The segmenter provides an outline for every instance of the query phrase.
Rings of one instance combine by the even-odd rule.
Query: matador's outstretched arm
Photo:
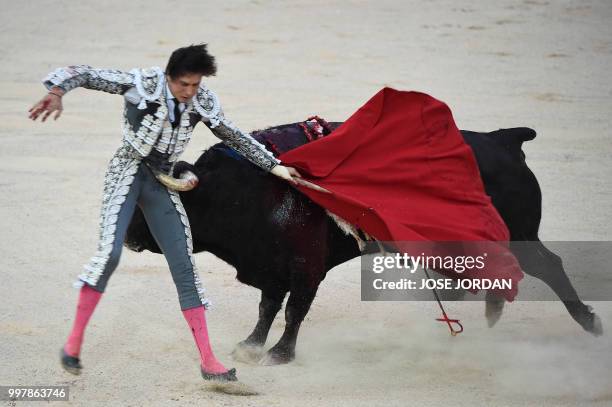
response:
[[[43,113],[42,121],[45,121],[51,114],[55,112],[54,120],[59,118],[63,110],[61,98],[67,92],[77,87],[82,87],[117,94],[124,94],[130,87],[134,86],[134,75],[130,72],[108,69],[96,69],[86,65],[76,65],[56,69],[43,79],[43,83],[50,92],[33,106],[29,111],[31,120],[35,120]]]

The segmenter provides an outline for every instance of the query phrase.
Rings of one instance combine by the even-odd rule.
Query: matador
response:
[[[43,122],[53,113],[56,120],[61,114],[63,94],[79,87],[123,95],[125,100],[122,143],[109,162],[105,177],[97,250],[85,266],[76,283],[80,290],[75,320],[67,340],[60,353],[61,364],[69,373],[77,374],[81,373],[80,353],[86,326],[106,287],[111,275],[118,265],[124,239],[136,205],[141,208],[150,229],[166,258],[177,290],[180,307],[192,333],[201,357],[201,373],[204,380],[237,381],[236,370],[225,368],[214,356],[208,336],[205,312],[210,303],[205,297],[205,291],[197,272],[192,251],[192,241],[189,222],[178,193],[160,182],[160,175],[170,176],[178,159],[190,140],[194,126],[201,121],[221,140],[259,167],[291,183],[295,183],[300,175],[295,169],[285,166],[247,133],[241,131],[224,116],[218,97],[202,81],[202,77],[216,74],[216,65],[205,44],[181,47],[172,53],[165,70],[157,67],[127,71],[93,68],[84,64],[57,69],[42,80],[49,93],[30,109],[30,118],[34,120],[42,114]],[[192,188],[197,182],[197,176],[186,177],[186,181]]]

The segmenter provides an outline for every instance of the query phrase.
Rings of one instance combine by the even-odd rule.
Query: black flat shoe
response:
[[[234,368],[230,369],[226,372],[217,374],[209,373],[205,372],[202,367],[201,369],[202,379],[209,381],[226,382],[238,381],[236,374],[236,369]]]
[[[80,362],[79,358],[68,355],[63,348],[60,351],[60,359],[62,367],[68,372],[74,375],[81,375],[82,366]]]

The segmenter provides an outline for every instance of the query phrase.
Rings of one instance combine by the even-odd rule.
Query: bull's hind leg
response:
[[[269,331],[277,313],[281,309],[283,300],[286,292],[282,291],[264,292],[262,289],[261,296],[261,300],[259,306],[259,315],[257,323],[251,334],[243,341],[237,344],[232,354],[233,359],[244,362],[256,362],[262,357],[263,351],[263,347],[267,339]]]
[[[493,327],[499,320],[501,318],[505,302],[505,299],[496,295],[491,292],[487,292],[485,299],[486,303],[485,314],[487,321],[489,327]]]
[[[538,240],[527,242],[519,242],[520,246],[520,250],[513,250],[517,257],[524,272],[541,280],[547,284],[559,297],[566,307],[571,316],[587,331],[597,336],[601,335],[603,331],[600,318],[592,311],[590,306],[585,305],[579,298],[567,275],[564,270],[561,258],[549,250]]]
[[[291,362],[295,357],[295,345],[297,341],[298,332],[303,321],[317,292],[317,288],[309,290],[301,290],[297,292],[292,291],[285,307],[285,330],[277,344],[273,346],[259,362],[263,365],[277,365]]]

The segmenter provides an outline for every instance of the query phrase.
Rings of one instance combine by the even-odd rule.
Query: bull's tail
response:
[[[514,127],[510,129],[500,129],[496,131],[492,132],[496,139],[501,141],[505,143],[516,144],[520,147],[523,143],[523,142],[532,140],[535,138],[536,134],[535,130],[528,127]]]
[[[536,137],[536,131],[530,128],[526,127],[516,127],[518,128],[500,129],[493,133],[497,133],[496,137],[500,137],[508,141],[513,141],[519,143],[532,140]]]
[[[525,159],[524,153],[521,149],[523,142],[533,140],[536,136],[536,131],[530,128],[524,127],[516,127],[518,128],[500,129],[494,132],[490,133],[498,143],[502,144],[508,151]]]

